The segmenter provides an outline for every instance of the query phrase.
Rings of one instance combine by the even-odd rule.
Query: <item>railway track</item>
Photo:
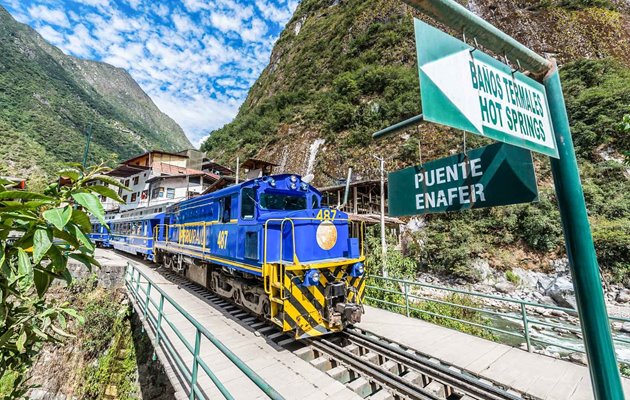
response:
[[[193,292],[207,302],[280,347],[285,348],[342,383],[363,398],[371,400],[400,400],[404,399],[441,400],[511,400],[532,398],[503,387],[495,382],[491,382],[405,346],[360,328],[351,328],[342,333],[304,340],[296,340],[292,334],[280,331],[275,325],[250,314],[230,301],[219,296],[202,286],[190,281],[168,269],[158,269],[160,273],[170,281]]]

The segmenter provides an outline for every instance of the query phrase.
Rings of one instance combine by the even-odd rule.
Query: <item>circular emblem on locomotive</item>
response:
[[[337,230],[335,226],[332,222],[327,220],[322,222],[318,227],[316,233],[316,239],[319,246],[324,250],[329,250],[333,248],[337,241]]]

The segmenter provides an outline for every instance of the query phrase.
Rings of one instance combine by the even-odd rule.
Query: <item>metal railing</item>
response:
[[[551,346],[573,352],[586,353],[583,344],[575,347],[548,341],[543,338],[532,335],[532,327],[540,327],[556,329],[576,335],[582,334],[576,310],[552,305],[536,303],[493,295],[428,284],[414,281],[370,275],[368,279],[365,298],[366,302],[380,308],[385,308],[412,317],[424,315],[456,322],[491,332],[522,339],[525,343],[529,352],[534,350],[535,344]],[[520,328],[515,331],[503,329],[484,323],[480,323],[419,308],[420,302],[425,302],[447,306],[478,313],[482,315],[495,317],[514,322]],[[438,290],[444,293],[457,294],[465,296],[469,299],[476,299],[481,301],[468,304],[461,304],[445,298],[428,297],[421,293],[413,295],[412,290],[418,288]],[[560,312],[572,317],[577,322],[573,324],[549,322],[553,315],[538,317],[533,315],[536,309]],[[483,308],[476,305],[484,299],[503,302],[510,311],[502,311],[495,309]],[[618,344],[630,345],[630,335],[613,334],[613,340]],[[610,322],[627,323],[630,319],[610,316]],[[629,361],[619,361],[623,364],[630,365]],[[378,294],[385,295],[379,298],[373,296]],[[390,285],[378,286],[378,283]]]
[[[263,264],[268,264],[267,258],[268,244],[268,232],[270,224],[278,224],[280,235],[284,233],[284,223],[291,223],[292,255],[292,263],[296,265],[300,264],[296,249],[295,221],[329,221],[333,224],[340,221],[348,224],[348,233],[351,238],[355,233],[359,240],[360,258],[364,257],[365,222],[361,221],[352,221],[346,218],[321,219],[314,217],[290,217],[285,218],[271,218],[266,220],[263,229]],[[285,263],[283,249],[284,240],[279,240],[279,258],[278,262],[281,264]]]
[[[282,399],[284,398],[259,376],[185,310],[133,264],[128,263],[125,278],[126,285],[129,293],[135,302],[143,320],[147,322],[155,335],[154,349],[162,347],[169,357],[175,361],[175,367],[189,386],[190,392],[190,399],[202,399],[206,398],[198,382],[198,376],[200,368],[204,372],[226,399],[234,398],[200,355],[202,337],[206,338],[246,376],[271,399]],[[181,331],[164,312],[165,303],[169,304],[195,328],[195,338],[193,345],[184,336]],[[169,337],[165,336],[165,325],[170,328],[192,357],[192,365],[188,366],[175,348]]]

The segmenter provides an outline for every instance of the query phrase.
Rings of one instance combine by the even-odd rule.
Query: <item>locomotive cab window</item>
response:
[[[267,210],[302,210],[307,209],[307,201],[305,195],[300,195],[279,193],[269,192],[265,192],[260,195],[260,208]]]
[[[252,188],[243,188],[241,192],[241,219],[246,220],[250,220],[254,218],[255,214],[255,200],[254,198],[255,194],[255,190]]]
[[[224,197],[220,199],[221,218],[221,222],[225,223],[230,222],[231,216],[231,198],[229,195],[228,197]]]

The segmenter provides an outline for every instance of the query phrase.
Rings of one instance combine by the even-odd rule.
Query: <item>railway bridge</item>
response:
[[[363,399],[592,399],[592,389],[587,367],[491,341],[429,323],[406,315],[367,306],[363,322],[344,333],[306,341],[298,341],[269,324],[254,317],[231,303],[169,271],[134,258],[107,251],[109,260],[120,256],[127,264],[125,282],[129,298],[154,346],[156,358],[162,363],[179,399]],[[630,380],[623,379],[624,390],[630,394]]]

